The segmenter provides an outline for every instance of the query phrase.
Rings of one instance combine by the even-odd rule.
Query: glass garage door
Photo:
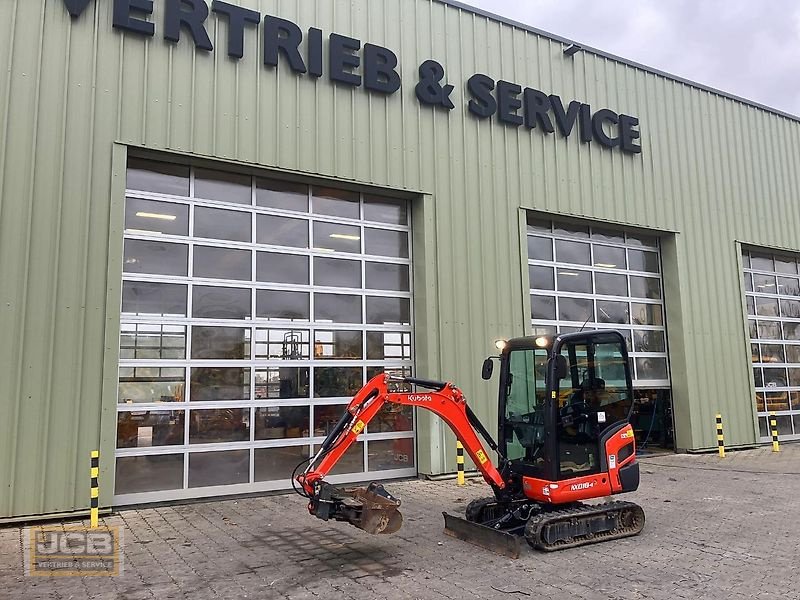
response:
[[[531,306],[531,316],[534,332],[539,335],[580,331],[584,327],[588,329],[619,329],[627,339],[633,369],[634,387],[640,388],[639,400],[645,396],[654,403],[667,400],[657,390],[670,388],[659,246],[657,238],[582,226],[569,226],[528,217],[528,241]],[[669,429],[671,420],[661,415],[663,429]],[[645,423],[651,434],[655,425]],[[661,414],[665,408],[654,406]]]
[[[771,440],[767,425],[768,413],[776,412],[779,435],[788,439],[800,439],[800,281],[798,277],[798,265],[795,257],[777,255],[745,249],[743,256],[745,289],[755,386],[755,400],[761,438],[764,443]]]
[[[410,375],[413,362],[411,271],[408,206],[406,202],[342,190],[133,159],[128,164],[121,321],[115,501],[120,504],[288,488],[292,469],[321,442],[365,380],[383,371]],[[416,475],[414,416],[410,410],[384,410],[340,464],[332,481]]]

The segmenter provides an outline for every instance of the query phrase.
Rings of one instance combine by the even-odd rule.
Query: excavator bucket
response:
[[[401,528],[403,521],[402,515],[399,511],[400,500],[394,497],[379,484],[373,482],[366,488],[349,488],[341,489],[329,484],[324,484],[316,501],[316,516],[325,520],[332,519],[347,522],[364,531],[371,534],[393,534]]]
[[[445,523],[444,532],[448,535],[473,544],[501,555],[515,559],[519,558],[521,549],[519,536],[474,522],[443,512]]]

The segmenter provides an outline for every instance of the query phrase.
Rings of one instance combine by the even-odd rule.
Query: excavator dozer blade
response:
[[[498,530],[443,512],[445,523],[445,533],[459,539],[473,544],[502,555],[515,559],[519,558],[521,549],[520,542],[520,537],[503,531]]]

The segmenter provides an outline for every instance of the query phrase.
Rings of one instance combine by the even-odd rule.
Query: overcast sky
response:
[[[611,53],[800,116],[800,2],[796,0],[463,0],[468,4]]]

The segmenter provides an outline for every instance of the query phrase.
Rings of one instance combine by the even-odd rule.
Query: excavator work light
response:
[[[495,341],[495,346],[498,350],[502,352],[506,347],[508,342],[507,341],[507,340],[500,339]]]

